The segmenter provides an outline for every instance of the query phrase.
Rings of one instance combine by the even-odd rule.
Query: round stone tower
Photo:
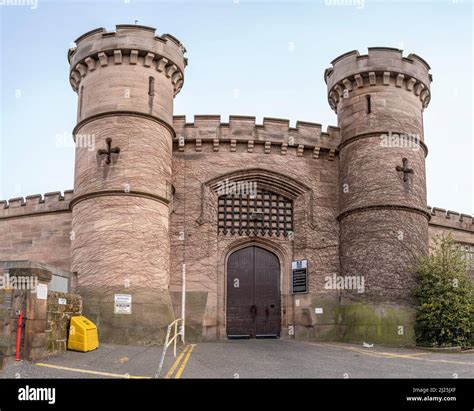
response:
[[[171,35],[156,36],[154,28],[135,25],[116,25],[116,32],[108,32],[102,28],[90,31],[77,39],[75,48],[69,50],[70,83],[78,95],[77,124],[73,132],[76,144],[74,196],[71,202],[73,220],[71,237],[72,249],[72,271],[77,273],[77,290],[84,298],[84,313],[97,323],[101,341],[128,343],[146,343],[162,338],[162,330],[174,317],[171,301],[168,292],[170,265],[169,221],[171,194],[173,119],[173,99],[183,85],[184,68],[187,62],[183,45]]]
[[[423,135],[423,112],[430,100],[430,84],[432,79],[429,65],[421,58],[413,53],[404,58],[401,50],[390,48],[369,48],[368,55],[361,55],[356,51],[349,52],[336,58],[325,72],[329,104],[337,114],[341,135],[339,151],[339,184],[340,259],[342,276],[359,276],[364,285],[361,289],[341,292],[341,308],[339,317],[341,337],[350,340],[367,340],[391,343],[410,343],[413,336],[413,323],[412,294],[415,278],[412,267],[419,257],[428,252],[428,220],[426,198],[425,159],[427,152]]]

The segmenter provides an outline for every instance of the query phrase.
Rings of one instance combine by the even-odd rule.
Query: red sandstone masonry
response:
[[[385,86],[393,85],[397,88],[402,88],[416,95],[421,101],[424,109],[430,103],[430,84],[433,76],[429,73],[430,66],[420,57],[413,53],[404,58],[402,50],[386,47],[372,47],[368,49],[368,54],[362,55],[356,50],[345,53],[335,59],[331,63],[333,68],[328,68],[325,72],[324,78],[328,86],[328,101],[331,107],[335,110],[339,100],[343,98],[345,93],[361,88],[378,84]]]
[[[449,210],[433,207],[428,206],[428,211],[431,215],[431,219],[429,224],[435,226],[441,226],[450,229],[469,231],[474,234],[474,221],[473,216]],[[473,243],[474,241],[474,235],[473,237]]]
[[[426,211],[425,152],[381,147],[377,137],[389,131],[423,135],[422,113],[429,103],[431,75],[427,63],[414,54],[404,57],[399,49],[372,47],[366,56],[353,51],[336,58],[325,74],[329,103],[337,111],[339,128],[329,126],[324,133],[320,124],[299,121],[292,128],[288,119],[266,118],[258,125],[254,116],[230,116],[226,123],[217,115],[196,115],[189,124],[184,116],[173,116],[173,97],[182,87],[186,62],[183,45],[170,35],[156,36],[154,28],[119,24],[113,33],[98,28],[76,39],[77,47],[69,52],[71,86],[79,95],[77,132],[98,136],[97,146],[104,149],[107,136],[121,149],[118,162],[106,171],[97,166],[96,153],[77,149],[74,212],[69,212],[73,191],[19,198],[0,203],[0,259],[32,259],[78,272],[78,293],[83,294],[85,314],[97,321],[104,339],[114,343],[162,341],[161,333],[173,318],[173,306],[179,310],[183,261],[186,267],[190,327],[196,335],[214,338],[225,335],[226,258],[235,248],[256,242],[278,254],[281,264],[282,326],[313,327],[317,333],[339,321],[330,317],[328,325],[310,313],[325,297],[328,308],[352,300],[353,296],[324,289],[327,274],[366,275],[367,301],[377,304],[377,311],[384,311],[381,300],[410,307],[408,292],[415,279],[406,268],[427,250],[428,236],[451,231],[456,241],[474,244],[472,217],[438,209]],[[252,181],[293,199],[293,239],[282,237],[243,237],[217,234],[218,213],[216,183],[222,179]],[[291,292],[290,273],[291,261],[304,258],[309,260],[309,294],[299,297],[302,303],[297,309]],[[133,293],[133,311],[128,323],[114,317],[112,306],[116,292]],[[415,171],[409,186],[396,171],[405,156]],[[348,182],[350,189],[341,201],[341,183]],[[133,189],[131,195],[123,190],[126,185]],[[372,98],[367,110],[367,93]],[[404,233],[403,242],[395,234]],[[69,239],[74,226],[74,241]]]
[[[69,212],[69,204],[73,194],[73,190],[66,190],[63,195],[59,192],[53,192],[47,193],[42,196],[41,194],[31,195],[25,198],[21,197],[0,201],[0,219],[4,219],[18,217],[22,217],[37,214],[61,212]]]
[[[339,127],[327,126],[327,132],[322,132],[320,124],[298,121],[295,127],[290,127],[288,119],[263,118],[263,124],[256,124],[256,117],[230,115],[228,123],[222,123],[219,115],[194,115],[194,122],[188,123],[185,116],[174,116],[173,121],[176,136],[174,140],[178,145],[178,151],[183,151],[185,144],[192,143],[196,145],[196,151],[200,151],[203,143],[213,144],[215,151],[219,151],[220,143],[231,143],[231,152],[236,151],[237,144],[244,144],[248,146],[250,153],[256,144],[264,144],[267,150],[274,146],[279,147],[282,155],[287,154],[288,148],[293,148],[301,153],[306,149],[313,150],[313,157],[318,158],[321,150],[331,153],[329,156],[332,160],[337,152],[340,141]]]
[[[187,64],[187,58],[183,59],[183,55],[186,51],[182,43],[170,34],[164,34],[156,37],[155,28],[138,25],[116,25],[116,31],[108,32],[103,28],[92,30],[86,33],[75,40],[77,47],[71,48],[68,53],[68,59],[71,65],[70,78],[71,85],[75,91],[79,91],[80,86],[84,77],[102,67],[112,67],[123,64],[129,64],[133,66],[142,66],[149,68],[150,72],[161,73],[172,82],[175,95],[179,92],[183,85],[184,79],[184,69]]]

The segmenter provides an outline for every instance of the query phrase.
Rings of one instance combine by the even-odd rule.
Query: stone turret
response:
[[[160,332],[174,317],[168,290],[170,272],[169,208],[172,189],[172,140],[175,136],[173,125],[173,99],[183,85],[186,62],[184,46],[171,35],[156,36],[154,28],[135,25],[117,25],[114,33],[101,28],[89,32],[76,39],[76,48],[69,50],[70,83],[78,95],[77,124],[73,132],[76,144],[74,196],[70,203],[73,215],[72,232],[72,271],[77,272],[77,290],[84,296],[84,312],[99,324],[102,341],[147,342],[161,338]],[[115,294],[130,294],[132,298],[132,314],[114,314]]]
[[[412,312],[410,308],[415,277],[410,267],[428,250],[428,222],[430,217],[426,207],[425,157],[427,153],[423,135],[423,112],[430,100],[430,67],[423,59],[414,54],[403,57],[401,50],[389,48],[369,48],[368,55],[360,55],[356,50],[337,57],[325,72],[329,104],[337,114],[341,137],[339,149],[339,206],[341,275],[346,276],[363,276],[365,280],[365,293],[345,292],[342,296],[342,303],[350,307],[347,312],[355,313],[353,318],[361,333],[377,332],[378,340],[408,342],[412,335]]]

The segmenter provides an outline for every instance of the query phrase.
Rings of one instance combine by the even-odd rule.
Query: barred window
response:
[[[474,245],[462,243],[459,244],[460,249],[464,254],[464,255],[468,262],[468,269],[470,270],[474,270]]]
[[[259,190],[253,194],[223,195],[219,197],[218,208],[218,230],[219,234],[242,235],[250,235],[288,236],[293,230],[293,201],[274,192]]]

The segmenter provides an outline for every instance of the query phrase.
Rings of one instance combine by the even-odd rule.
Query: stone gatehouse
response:
[[[414,53],[404,57],[400,49],[372,47],[365,56],[353,50],[336,58],[324,73],[328,102],[337,115],[338,127],[300,121],[292,128],[286,119],[265,118],[259,125],[252,116],[231,116],[226,124],[216,115],[196,115],[192,121],[173,113],[173,99],[183,86],[187,61],[183,44],[171,35],[157,36],[153,28],[136,25],[118,25],[113,33],[98,28],[79,37],[69,52],[71,86],[78,95],[77,124],[73,131],[76,147],[74,190],[0,201],[0,260],[32,260],[72,272],[74,292],[82,296],[84,314],[97,323],[101,341],[124,343],[150,343],[162,340],[165,326],[181,315],[183,276],[186,284],[186,331],[188,338],[210,340],[231,337],[279,337],[321,340],[370,341],[404,345],[413,342],[412,264],[428,251],[429,237],[449,231],[471,259],[474,254],[474,232],[472,216],[430,207],[426,204],[425,158],[428,152],[423,133],[423,111],[429,106],[431,77],[429,64]],[[124,298],[132,305],[119,307],[116,298]]]

